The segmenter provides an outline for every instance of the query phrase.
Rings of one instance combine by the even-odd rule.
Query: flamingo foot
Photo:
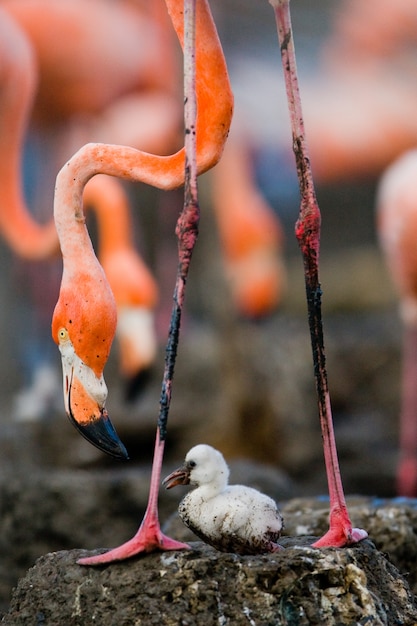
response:
[[[368,534],[365,530],[357,528],[352,528],[348,513],[346,509],[335,510],[330,513],[330,527],[327,533],[317,541],[312,544],[312,547],[320,548],[329,547],[345,547],[356,543],[368,537]]]
[[[327,547],[344,547],[352,545],[368,537],[368,533],[362,529],[349,527],[349,529],[337,528],[330,528],[326,534],[314,543],[313,542],[312,547],[320,548]]]
[[[92,556],[79,559],[77,563],[81,565],[100,565],[125,560],[141,553],[148,553],[159,550],[164,551],[181,550],[190,549],[190,545],[175,540],[163,534],[160,529],[159,523],[152,525],[143,523],[134,537],[120,546],[102,554]]]

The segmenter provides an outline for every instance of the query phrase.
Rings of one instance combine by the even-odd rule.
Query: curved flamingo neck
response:
[[[54,220],[59,239],[64,265],[64,271],[72,266],[79,267],[81,258],[84,266],[92,256],[96,259],[93,247],[86,226],[82,198],[82,191],[87,181],[76,176],[69,167],[64,167],[58,174],[54,202]]]
[[[230,87],[225,60],[208,4],[205,0],[199,0],[197,4],[196,31],[197,44],[196,59],[197,129],[197,168],[199,175],[214,166],[220,158],[228,134],[233,111],[233,97]],[[181,186],[184,181],[185,153],[184,148],[170,156],[160,156],[140,151],[130,147],[96,143],[90,143],[82,147],[62,169],[70,168],[75,188],[79,194],[90,178],[99,173],[120,177],[132,181],[139,181],[166,190]],[[166,0],[168,11],[182,47],[184,43],[183,11],[178,7],[178,0]]]

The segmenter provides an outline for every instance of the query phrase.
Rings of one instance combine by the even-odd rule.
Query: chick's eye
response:
[[[195,468],[196,466],[196,462],[192,460],[188,462],[189,469],[190,468]]]
[[[62,327],[58,331],[58,338],[59,342],[63,342],[68,340],[69,339],[69,335],[67,329]]]

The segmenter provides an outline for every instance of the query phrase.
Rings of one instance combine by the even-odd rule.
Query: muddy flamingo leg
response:
[[[184,111],[185,129],[185,178],[183,210],[178,220],[176,229],[179,259],[173,306],[165,359],[165,363],[160,402],[160,412],[158,422],[148,504],[143,521],[134,537],[129,541],[114,549],[101,555],[80,559],[78,563],[84,565],[95,565],[126,559],[139,553],[157,550],[171,550],[188,549],[189,545],[172,539],[161,532],[158,516],[158,495],[165,442],[168,416],[171,398],[172,384],[180,330],[181,316],[184,302],[187,277],[192,254],[198,234],[199,212],[197,182],[196,135],[196,117],[197,113],[195,83],[195,18],[196,0],[186,0],[184,7],[185,36],[184,41],[184,77],[185,107]]]
[[[300,187],[301,199],[300,213],[296,225],[296,235],[303,257],[308,313],[321,427],[330,500],[330,527],[328,532],[312,545],[316,547],[340,547],[354,543],[367,537],[366,531],[352,527],[345,499],[340,472],[334,433],[325,359],[321,310],[321,297],[322,293],[319,280],[319,256],[321,216],[316,197],[306,142],[299,89],[290,13],[289,0],[270,0],[275,13],[292,128],[293,144]]]

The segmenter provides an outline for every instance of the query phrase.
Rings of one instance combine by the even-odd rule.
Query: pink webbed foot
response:
[[[368,533],[362,529],[349,527],[349,529],[337,528],[330,528],[326,534],[314,543],[313,542],[312,547],[320,548],[327,547],[345,547],[356,543],[368,537]]]
[[[320,548],[327,547],[345,547],[356,543],[368,537],[368,533],[362,529],[352,527],[347,511],[334,511],[330,513],[330,528],[321,538],[312,544],[312,547]]]
[[[147,528],[142,525],[134,537],[120,546],[105,553],[79,559],[77,563],[81,565],[100,565],[125,560],[141,553],[149,553],[155,551],[169,551],[190,549],[189,545],[185,543],[177,541],[163,534],[158,525],[158,529],[151,529]]]

